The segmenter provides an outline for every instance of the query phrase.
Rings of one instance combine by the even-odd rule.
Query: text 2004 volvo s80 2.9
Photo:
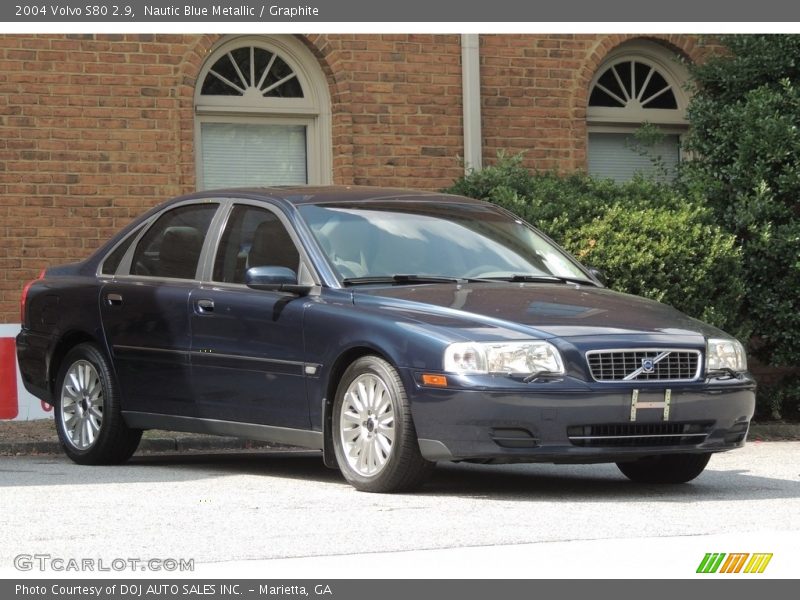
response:
[[[50,268],[24,289],[18,356],[25,387],[55,408],[57,430],[67,455],[81,464],[119,463],[131,457],[144,429],[155,428],[231,435],[321,449],[325,463],[339,468],[348,482],[362,491],[398,491],[419,485],[436,461],[596,463],[613,462],[633,481],[675,483],[691,480],[703,471],[712,453],[743,446],[754,407],[754,388],[741,344],[724,333],[662,304],[605,289],[594,275],[537,230],[500,208],[467,198],[431,193],[353,187],[214,190],[178,198],[149,211],[82,263]]]

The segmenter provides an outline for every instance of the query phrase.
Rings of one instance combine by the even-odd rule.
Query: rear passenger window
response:
[[[247,269],[258,266],[282,266],[298,272],[300,260],[299,253],[286,228],[275,214],[268,210],[251,206],[237,205],[232,211],[221,240],[215,261],[213,277],[213,281],[244,284]]]
[[[143,236],[136,247],[131,265],[131,274],[156,277],[182,279],[195,279],[200,255],[205,237],[217,208],[217,204],[184,205],[164,213]]]
[[[102,266],[101,273],[105,275],[114,275],[116,272],[123,258],[140,231],[143,228],[140,226],[128,235],[104,260]]]

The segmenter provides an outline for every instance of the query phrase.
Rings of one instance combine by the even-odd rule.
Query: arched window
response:
[[[298,40],[288,36],[269,37],[237,37],[223,42],[209,56],[200,73],[195,92],[195,124],[198,189],[208,189],[229,187],[330,183],[331,176],[330,99],[325,78],[314,57]]]
[[[677,57],[656,43],[638,42],[624,45],[613,51],[597,72],[591,84],[587,112],[588,134],[588,167],[591,175],[623,181],[629,180],[638,172],[669,178],[681,159],[680,141],[687,128],[686,109],[688,98],[683,88],[689,77],[685,67],[677,61]],[[646,123],[651,125],[648,136],[634,135]]]

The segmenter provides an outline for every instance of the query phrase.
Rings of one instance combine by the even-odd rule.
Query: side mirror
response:
[[[248,269],[245,275],[245,284],[252,289],[268,291],[277,291],[288,292],[299,295],[306,295],[310,291],[312,286],[298,284],[297,276],[296,272],[289,268],[276,266],[259,266]]]
[[[607,283],[605,275],[602,271],[596,268],[592,267],[587,267],[588,272],[596,279],[605,286]]]

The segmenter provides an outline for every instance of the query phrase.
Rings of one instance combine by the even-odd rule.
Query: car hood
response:
[[[354,303],[366,305],[378,303],[384,307],[405,313],[407,317],[433,325],[457,327],[497,327],[506,324],[515,330],[520,325],[535,329],[541,334],[560,337],[642,334],[661,334],[687,336],[719,336],[721,331],[688,316],[667,305],[636,296],[615,292],[608,289],[566,284],[552,284],[500,283],[451,284],[434,284],[354,289]]]

